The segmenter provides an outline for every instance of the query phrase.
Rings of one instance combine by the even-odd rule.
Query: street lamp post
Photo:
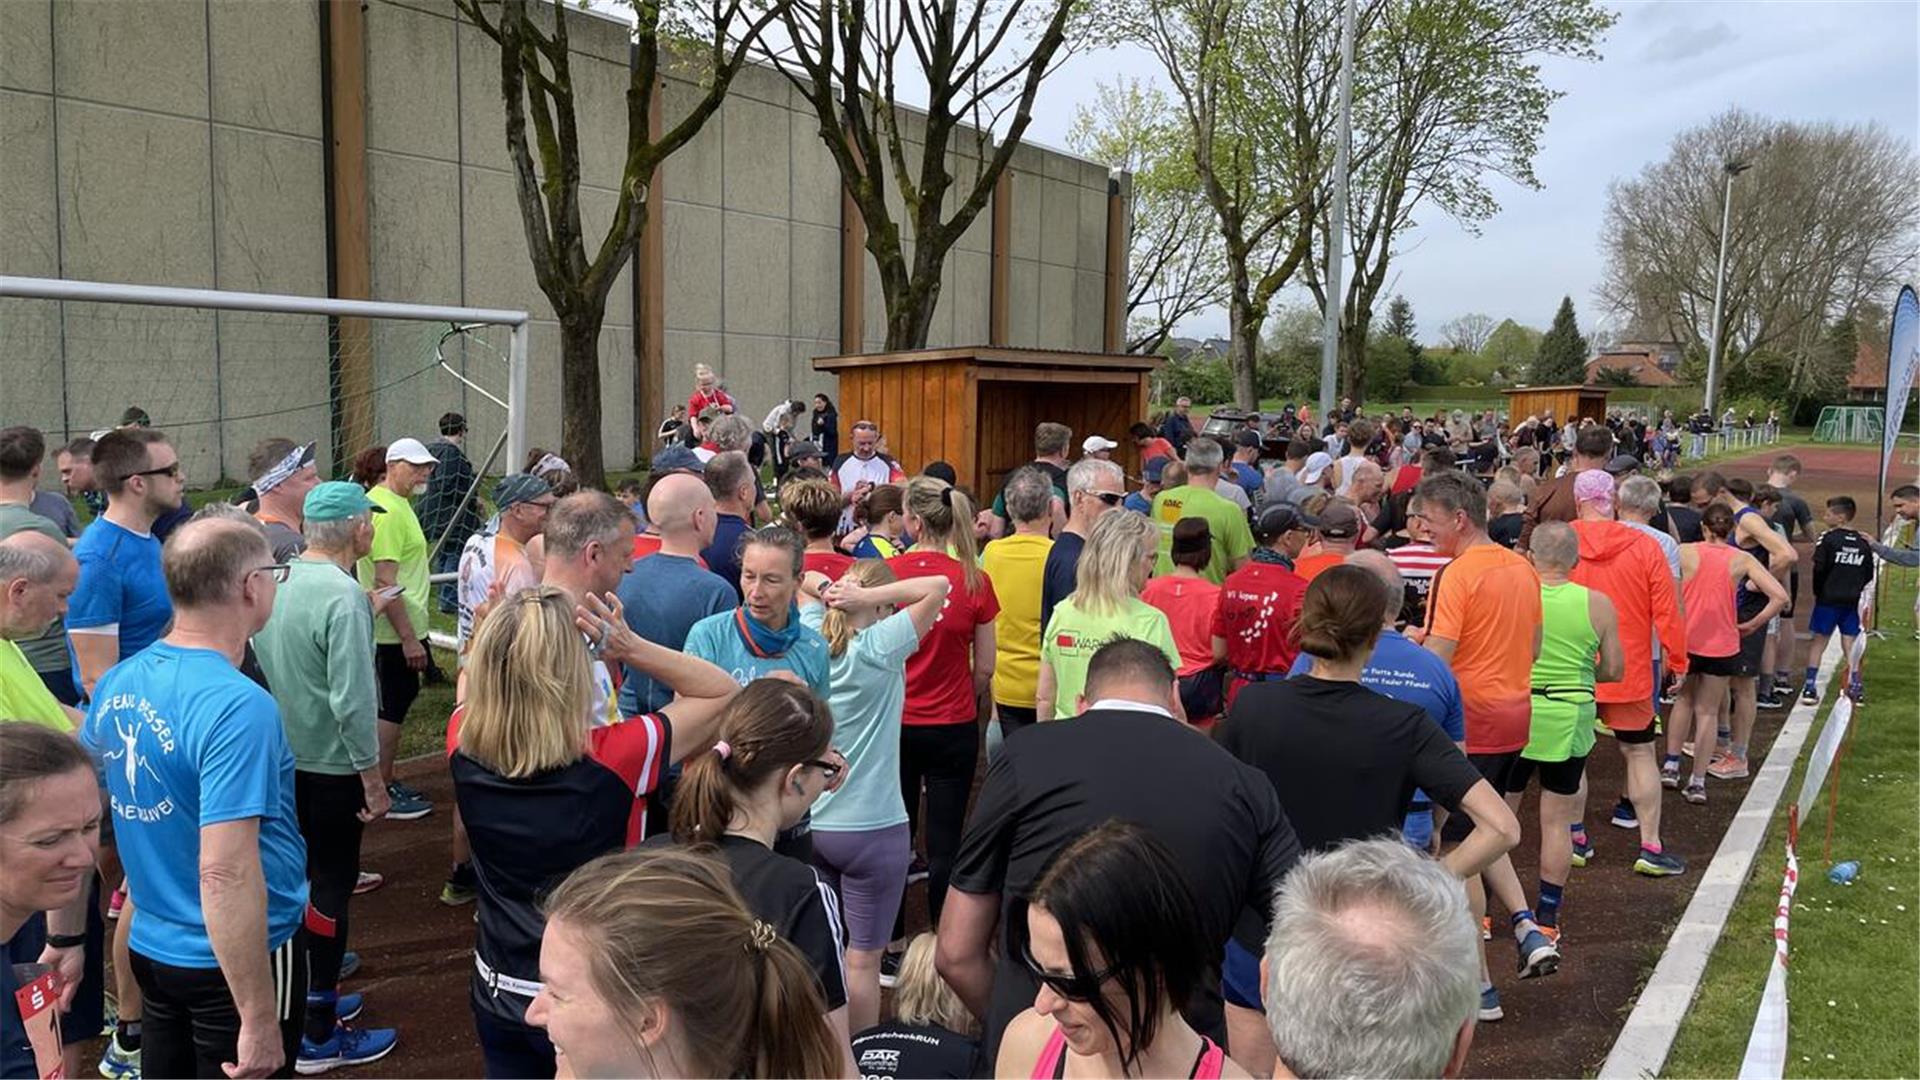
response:
[[[1336,397],[1340,327],[1343,304],[1343,258],[1346,239],[1346,208],[1348,183],[1352,72],[1354,62],[1355,0],[1346,0],[1343,9],[1338,117],[1334,185],[1331,198],[1327,281],[1325,291],[1322,357],[1319,400],[1321,424],[1330,423]]]
[[[1725,163],[1726,184],[1723,205],[1723,218],[1716,276],[1704,411],[1717,422],[1717,405],[1724,283],[1730,227],[1731,204],[1734,178],[1751,167],[1750,163],[1734,160]]]

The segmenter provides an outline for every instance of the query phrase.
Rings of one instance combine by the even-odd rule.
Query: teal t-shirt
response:
[[[817,831],[866,831],[908,822],[899,779],[899,762],[907,660],[917,649],[920,643],[909,613],[900,610],[855,634],[840,657],[830,657],[830,705],[834,721],[833,745],[849,760],[846,782],[837,790],[823,794],[813,807],[812,827]],[[816,604],[802,609],[802,621],[816,630],[824,619],[824,609]]]
[[[355,578],[329,562],[296,558],[291,564],[287,582],[279,586],[271,618],[252,639],[256,655],[267,677],[298,771],[330,775],[350,775],[378,764],[377,724],[378,704],[374,671],[373,619],[368,600]]]
[[[735,608],[708,616],[695,623],[688,633],[683,651],[711,662],[723,669],[741,686],[779,671],[790,671],[802,679],[817,696],[827,700],[830,693],[828,648],[825,639],[814,629],[803,624],[794,643],[780,655],[757,656],[742,638],[735,624]]]

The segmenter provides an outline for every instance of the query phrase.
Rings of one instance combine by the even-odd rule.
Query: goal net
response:
[[[1812,439],[1816,442],[1881,444],[1884,430],[1884,406],[1825,406],[1817,419]]]

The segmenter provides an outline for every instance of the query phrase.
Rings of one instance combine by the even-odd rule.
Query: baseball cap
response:
[[[1640,470],[1643,466],[1642,461],[1634,455],[1627,453],[1621,453],[1616,455],[1607,462],[1604,468],[1605,472],[1616,477],[1632,475]]]
[[[1317,451],[1308,456],[1299,474],[1300,481],[1305,484],[1315,484],[1320,481],[1324,473],[1333,463],[1332,457],[1324,451]]]
[[[1148,482],[1157,483],[1161,482],[1168,459],[1164,456],[1157,455],[1147,460],[1143,467],[1143,478]]]
[[[1357,536],[1360,530],[1359,516],[1353,505],[1343,500],[1335,499],[1327,503],[1320,512],[1318,529],[1322,536],[1332,538],[1345,538]]]
[[[1254,517],[1252,532],[1260,539],[1269,540],[1289,531],[1320,527],[1320,520],[1292,503],[1283,501],[1265,504]]]
[[[548,481],[529,473],[515,473],[504,476],[494,487],[492,497],[497,509],[503,512],[517,504],[534,500],[550,493],[552,489]]]
[[[700,475],[704,474],[704,464],[691,449],[682,445],[676,444],[663,449],[653,457],[650,463],[650,472],[654,477],[677,472],[682,472]]]
[[[1252,428],[1248,427],[1239,430],[1236,434],[1234,439],[1236,446],[1243,448],[1259,448],[1262,444],[1262,439],[1259,433]]]
[[[1104,451],[1109,451],[1118,447],[1118,444],[1100,435],[1096,434],[1087,437],[1083,442],[1083,452],[1089,454]]]
[[[801,440],[790,444],[786,454],[787,460],[791,461],[806,457],[824,457],[822,449],[816,444],[809,440]]]
[[[428,465],[436,463],[436,459],[418,439],[406,437],[394,441],[387,449],[386,462],[404,461],[416,465]]]
[[[384,508],[373,502],[358,484],[345,481],[327,481],[316,485],[306,496],[303,505],[303,517],[306,522],[328,522],[344,520],[362,513],[385,513]]]

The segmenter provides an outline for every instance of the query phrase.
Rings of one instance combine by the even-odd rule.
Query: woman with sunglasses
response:
[[[835,723],[825,701],[797,683],[771,678],[753,681],[732,701],[718,723],[717,741],[687,762],[673,796],[669,824],[674,842],[714,849],[725,862],[747,908],[805,955],[822,990],[828,1023],[849,1069],[853,1069],[839,906],[835,895],[808,863],[776,853],[774,843],[781,831],[799,824],[816,801],[838,779],[845,762],[830,748]]]
[[[1032,1009],[1015,1018],[1002,1037],[995,1075],[1002,1077],[1248,1077],[1215,1043],[1195,1031],[1178,1011],[1204,977],[1212,946],[1199,929],[1200,919],[1188,883],[1166,847],[1139,825],[1111,820],[1062,848],[1046,865],[1027,902],[1023,928],[1015,926],[1016,963],[1025,963],[1040,985]]]
[[[1166,613],[1139,598],[1154,565],[1160,533],[1146,516],[1123,510],[1113,510],[1103,514],[1095,524],[1077,564],[1075,591],[1056,606],[1043,632],[1036,704],[1037,719],[1043,722],[1080,713],[1078,698],[1085,684],[1087,665],[1098,648],[1117,637],[1139,640],[1158,646],[1176,672],[1183,666]]]

